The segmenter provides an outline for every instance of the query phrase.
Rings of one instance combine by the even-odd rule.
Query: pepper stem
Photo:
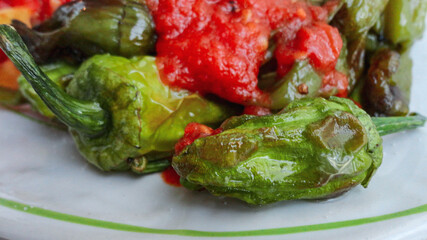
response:
[[[376,117],[372,118],[373,121],[377,128],[377,129],[381,136],[383,136],[401,131],[407,130],[414,129],[418,127],[424,126],[425,123],[427,119],[423,116],[418,114],[413,114],[415,115],[404,117]]]
[[[56,116],[60,120],[68,126],[82,133],[92,136],[96,136],[100,135],[106,131],[108,117],[107,112],[100,107],[99,103],[95,102],[82,101],[74,98],[65,93],[62,89],[49,79],[37,65],[28,50],[22,39],[13,27],[6,25],[0,25],[0,47],[32,86],[43,101]]]

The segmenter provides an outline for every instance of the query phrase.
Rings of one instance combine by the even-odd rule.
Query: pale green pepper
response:
[[[425,22],[425,18],[427,13],[427,1],[423,0],[390,0],[385,12],[384,28],[385,32],[385,37],[389,40],[396,45],[403,45],[405,49],[412,44],[414,40],[422,36],[424,29]]]
[[[224,120],[236,113],[236,109],[229,105],[218,101],[206,99],[186,91],[174,91],[161,82],[153,57],[137,57],[130,59],[116,56],[104,55],[95,56],[88,60],[75,72],[74,77],[66,88],[67,93],[45,75],[35,63],[22,40],[14,29],[7,25],[0,25],[0,46],[16,66],[56,117],[68,126],[82,155],[91,163],[104,171],[114,171],[131,170],[138,173],[148,173],[160,171],[170,165],[169,158],[172,154],[176,141],[183,135],[185,126],[192,122],[198,122],[213,126],[218,125]]]

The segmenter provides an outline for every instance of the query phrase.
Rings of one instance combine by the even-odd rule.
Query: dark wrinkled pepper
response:
[[[426,119],[422,115],[403,118],[375,118],[371,120],[370,116],[348,99],[331,97],[329,101],[322,98],[300,100],[293,102],[280,113],[263,117],[247,116],[233,117],[221,126],[223,133],[198,139],[173,158],[172,165],[181,177],[183,185],[191,189],[205,188],[214,195],[233,197],[251,204],[266,204],[284,200],[305,199],[324,199],[339,195],[360,184],[366,187],[382,161],[382,140],[379,136],[423,125]]]
[[[347,58],[349,69],[349,92],[351,92],[364,71],[366,51],[366,47],[367,35],[369,31],[379,20],[386,7],[389,0],[343,0],[344,4],[340,10],[334,17],[332,24],[337,27],[347,40],[347,44],[348,54]]]
[[[29,29],[22,23],[14,20],[13,25],[23,38],[31,53],[38,64],[45,63],[52,60],[52,58],[66,56],[80,60],[98,54],[107,53],[127,57],[142,55],[153,52],[156,39],[154,24],[151,16],[147,7],[139,1],[129,0],[84,0],[80,1],[74,1],[62,6],[53,14],[52,18],[37,26],[33,29]]]
[[[74,77],[66,88],[67,94],[59,86],[48,78],[36,64],[16,31],[8,25],[0,25],[0,46],[21,72],[43,101],[56,116],[60,120],[68,126],[82,155],[91,163],[104,171],[114,171],[131,170],[138,173],[148,173],[160,171],[169,166],[175,144],[183,134],[186,125],[191,122],[198,122],[213,126],[217,126],[227,118],[237,113],[235,107],[221,102],[203,98],[196,94],[192,94],[186,91],[176,91],[169,88],[160,81],[156,66],[154,57],[137,57],[129,59],[117,56],[105,55],[97,55],[88,60],[74,73]]]
[[[398,52],[385,48],[381,48],[372,57],[369,70],[365,78],[362,92],[363,100],[363,105],[367,112],[374,116],[406,116],[409,112],[410,90],[412,79],[412,63],[408,52],[401,56]]]

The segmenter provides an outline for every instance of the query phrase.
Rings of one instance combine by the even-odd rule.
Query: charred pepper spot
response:
[[[199,139],[203,141],[199,144],[204,147],[197,148],[196,153],[200,158],[204,159],[213,163],[218,166],[227,168],[235,166],[249,157],[258,147],[258,143],[254,140],[250,139],[245,135],[235,135],[225,135],[220,135],[212,136],[208,138]]]
[[[351,114],[345,112],[341,112],[332,116],[329,116],[325,119],[310,125],[307,130],[309,136],[324,148],[332,150],[337,149],[344,149],[350,152],[357,152],[363,148],[368,142],[367,135],[365,130],[363,126],[359,120]]]

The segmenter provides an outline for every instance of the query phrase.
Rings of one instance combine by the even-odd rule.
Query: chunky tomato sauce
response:
[[[203,94],[212,93],[233,102],[246,105],[263,103],[268,106],[268,95],[262,92],[258,87],[258,74],[268,48],[270,38],[274,41],[277,47],[275,53],[278,64],[279,77],[285,75],[291,68],[295,61],[307,59],[324,78],[324,87],[335,87],[339,84],[346,85],[346,79],[331,80],[331,76],[338,76],[335,68],[342,46],[342,42],[338,30],[326,24],[328,12],[327,8],[310,5],[304,1],[284,0],[146,0],[156,22],[156,28],[159,38],[156,49],[158,53],[157,63],[163,81],[171,86],[186,89]]]
[[[175,154],[180,154],[185,147],[192,144],[197,139],[214,135],[221,133],[223,131],[220,128],[215,130],[209,127],[202,124],[196,123],[191,123],[186,126],[185,130],[184,135],[175,146]]]
[[[33,15],[33,24],[36,24],[48,19],[56,9],[57,8],[61,5],[65,3],[72,1],[70,0],[0,0],[0,9],[6,8],[17,7],[26,7],[28,8],[32,11]]]
[[[177,187],[181,187],[180,178],[180,177],[172,167],[168,167],[165,171],[162,172],[161,176],[163,180],[163,181],[169,185]]]

